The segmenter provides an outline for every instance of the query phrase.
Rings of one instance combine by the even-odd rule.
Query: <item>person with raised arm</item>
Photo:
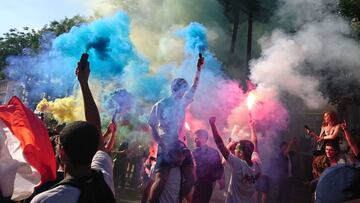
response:
[[[148,123],[151,128],[152,135],[154,139],[159,145],[155,169],[156,177],[150,193],[150,202],[158,202],[161,194],[165,186],[170,173],[171,168],[181,166],[181,170],[183,179],[184,180],[181,189],[180,198],[191,198],[189,195],[195,180],[194,164],[190,152],[184,143],[179,140],[179,135],[184,125],[185,117],[185,111],[192,101],[199,83],[200,75],[204,63],[204,59],[199,53],[199,58],[197,64],[197,68],[192,86],[190,88],[186,80],[182,78],[177,78],[172,81],[171,87],[172,95],[161,100],[154,105],[151,111],[149,121]],[[181,152],[185,157],[183,160],[181,155]],[[179,176],[179,182],[181,179]]]
[[[223,165],[222,165],[220,156],[217,150],[207,145],[208,137],[208,133],[205,129],[200,129],[195,132],[195,140],[196,148],[192,151],[193,157],[195,161],[196,171],[196,180],[193,193],[192,200],[193,203],[206,203],[210,201],[216,181],[221,179],[223,177],[224,169]]]
[[[78,63],[76,74],[79,81],[83,97],[85,114],[86,121],[77,121],[67,124],[61,132],[57,141],[57,145],[59,157],[64,169],[64,180],[57,184],[51,189],[37,195],[31,202],[34,203],[59,203],[65,202],[69,203],[84,202],[104,202],[115,203],[112,167],[112,159],[108,153],[112,150],[113,142],[111,137],[108,147],[101,134],[101,125],[99,113],[88,84],[89,75],[90,73],[89,64],[86,60]],[[111,136],[115,136],[116,127],[112,126],[109,128]]]
[[[358,162],[359,160],[360,162],[360,157],[359,148],[357,144],[353,138],[348,130],[348,126],[345,120],[344,121],[341,125],[341,128],[345,137],[346,140],[350,147],[350,148],[354,155]]]
[[[261,173],[260,167],[257,163],[252,160],[252,154],[254,150],[254,145],[251,141],[247,140],[240,140],[237,144],[235,150],[235,155],[231,154],[224,144],[222,139],[219,134],[215,123],[217,118],[212,117],[208,119],[212,130],[214,140],[219,150],[231,168],[231,176],[229,185],[228,194],[226,198],[226,203],[242,203],[255,202],[255,184]]]

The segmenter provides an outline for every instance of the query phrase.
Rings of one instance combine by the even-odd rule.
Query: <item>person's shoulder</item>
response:
[[[93,158],[91,165],[91,168],[102,172],[105,181],[108,185],[114,194],[115,189],[114,191],[113,174],[113,164],[112,159],[109,154],[103,151],[99,150],[100,151],[97,151]]]
[[[70,203],[76,203],[80,195],[80,191],[78,188],[67,185],[61,185],[54,188],[41,193],[37,195],[32,199],[31,203],[61,203],[65,202]]]
[[[201,150],[200,149],[199,147],[195,147],[192,151],[192,153],[197,153]]]
[[[239,164],[241,164],[243,160],[242,160],[238,157],[234,155],[231,153],[230,152],[227,160],[227,161],[230,165]]]
[[[92,164],[91,165],[92,168],[97,168],[100,164],[102,167],[111,168],[112,166],[112,160],[109,154],[101,150],[98,150],[94,156],[92,160]]]
[[[168,99],[168,97],[163,97],[165,98],[162,98],[155,103],[152,108],[156,108],[167,101]]]
[[[259,152],[253,152],[252,157],[251,155],[251,160],[252,162],[256,162],[257,164],[262,165],[262,162],[260,157],[258,153]]]
[[[210,153],[215,154],[219,154],[218,150],[212,147],[208,146],[208,149]]]
[[[158,106],[159,106],[159,105],[167,103],[171,101],[173,101],[173,97],[169,96],[167,97],[162,98],[157,102],[154,104]]]

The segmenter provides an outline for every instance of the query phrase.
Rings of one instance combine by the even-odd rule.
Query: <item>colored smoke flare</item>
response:
[[[255,95],[251,92],[249,92],[248,95],[246,102],[247,102],[247,106],[249,111],[251,111],[256,101],[256,99]]]
[[[186,122],[185,121],[185,126],[186,130],[190,131],[191,129],[188,123]]]

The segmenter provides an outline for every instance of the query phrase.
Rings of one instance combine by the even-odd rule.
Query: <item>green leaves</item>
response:
[[[87,18],[82,17],[77,15],[71,18],[66,18],[60,21],[52,21],[49,25],[45,25],[41,30],[37,30],[31,29],[26,26],[19,30],[15,28],[10,29],[8,33],[3,33],[2,37],[0,34],[0,79],[4,79],[4,75],[2,71],[3,71],[6,66],[6,57],[14,55],[22,55],[24,48],[29,48],[30,53],[38,53],[40,46],[40,40],[42,35],[47,32],[52,32],[57,36],[67,32],[74,26],[78,26],[83,23],[88,21]]]

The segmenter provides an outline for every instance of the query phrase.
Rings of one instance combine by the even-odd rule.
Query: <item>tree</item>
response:
[[[248,27],[247,32],[247,37],[246,58],[246,67],[243,80],[242,82],[246,85],[245,80],[248,80],[249,70],[249,62],[252,56],[252,39],[253,21],[259,21],[263,22],[268,20],[272,14],[277,1],[253,0],[218,0],[224,7],[224,12],[230,23],[233,23],[232,37],[230,47],[230,53],[233,54],[235,53],[235,47],[237,39],[239,25],[241,21],[240,17],[240,13],[244,14],[247,18],[247,23]]]
[[[35,55],[40,47],[40,41],[41,37],[44,33],[51,32],[57,36],[61,34],[69,31],[72,27],[77,26],[87,21],[87,18],[82,17],[77,15],[71,18],[66,18],[60,21],[52,21],[49,25],[45,25],[41,30],[36,30],[25,27],[21,30],[15,29],[11,29],[0,38],[0,80],[5,78],[3,71],[7,66],[6,59],[8,56],[17,55],[22,55],[24,51],[28,52]]]
[[[323,83],[321,88],[323,93],[329,97],[329,102],[337,106],[339,110],[345,109],[347,105],[360,105],[360,92],[355,90],[357,90],[360,88],[360,83],[358,79],[341,67],[339,67],[332,72],[327,71],[323,73],[318,73],[320,78],[321,76],[325,77],[323,81],[329,81],[324,83]],[[349,22],[352,26],[355,32],[354,31],[356,39],[360,39],[360,0],[339,0],[339,10],[340,14],[349,19]]]
[[[340,0],[339,5],[339,10],[342,15],[350,19],[354,32],[358,39],[360,39],[360,0]]]

